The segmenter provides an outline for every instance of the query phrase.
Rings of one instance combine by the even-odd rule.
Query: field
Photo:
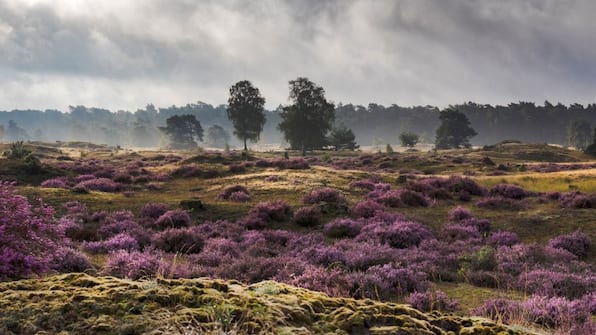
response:
[[[590,334],[596,332],[596,246],[596,160],[579,152],[546,145],[505,142],[479,149],[419,152],[414,150],[393,153],[313,152],[304,158],[291,151],[287,160],[282,152],[193,152],[135,151],[77,143],[32,143],[27,146],[39,160],[0,158],[0,176],[17,184],[2,183],[2,209],[6,227],[14,224],[0,240],[9,247],[1,249],[6,260],[0,266],[0,334],[122,334],[160,333],[201,334],[267,333],[278,334],[523,334]],[[35,223],[34,233],[17,229],[24,221]]]

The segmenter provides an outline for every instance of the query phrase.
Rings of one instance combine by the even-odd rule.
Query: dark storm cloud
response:
[[[98,1],[0,0],[0,109],[31,107],[40,108],[51,107],[64,109],[70,103],[132,109],[151,102],[161,105],[180,104],[201,99],[214,104],[225,103],[229,86],[239,79],[250,79],[261,89],[271,107],[287,102],[287,81],[298,76],[306,76],[326,88],[328,97],[337,102],[419,104],[443,105],[471,100],[483,103],[505,103],[516,100],[579,102],[592,102],[596,86],[596,25],[591,18],[596,6],[592,1],[520,0],[481,1],[467,0],[405,0],[401,1],[335,0],[192,1],[188,0]]]

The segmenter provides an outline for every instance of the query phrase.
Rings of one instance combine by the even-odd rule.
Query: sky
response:
[[[576,103],[588,104],[596,101],[596,0],[582,0],[261,0],[257,1],[221,0],[0,0],[0,110],[25,109],[66,109],[70,105],[82,105],[133,111],[150,103],[160,106],[182,105],[198,101],[218,105],[227,103],[230,86],[241,80],[250,80],[266,99],[268,109],[288,102],[288,80],[305,76],[325,89],[327,99],[337,103],[419,105],[445,106],[469,101],[498,104],[521,101]]]

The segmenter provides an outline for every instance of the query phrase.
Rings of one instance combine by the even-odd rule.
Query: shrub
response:
[[[122,190],[123,188],[121,184],[117,183],[110,179],[106,178],[98,178],[96,179],[92,179],[80,182],[75,187],[91,190],[103,192],[117,192]]]
[[[403,204],[408,206],[417,207],[427,207],[431,205],[430,200],[426,198],[423,194],[414,191],[406,190],[402,190],[400,193],[400,199]]]
[[[308,206],[306,207],[302,207],[296,210],[293,217],[293,221],[300,226],[309,227],[315,226],[319,224],[321,220],[322,215],[321,211],[318,206]]]
[[[535,269],[523,274],[519,276],[518,285],[519,289],[523,289],[532,294],[538,294],[548,296],[559,296],[573,299],[581,297],[589,292],[593,292],[596,288],[596,276],[593,274],[582,275],[573,273],[555,271],[544,269]]]
[[[54,179],[49,179],[42,182],[40,186],[46,188],[59,188],[68,189],[69,187],[65,179],[63,178],[52,178]]]
[[[561,194],[559,200],[562,206],[568,208],[592,208],[596,207],[596,195],[589,196],[581,192],[577,191],[575,192],[570,192]]]
[[[453,312],[458,308],[459,304],[458,300],[453,300],[448,297],[443,291],[438,290],[433,292],[429,291],[423,292],[415,292],[409,295],[406,301],[415,308],[421,311],[425,312],[429,312],[435,310],[443,312]]]
[[[377,212],[382,211],[386,208],[377,202],[372,200],[366,200],[361,202],[360,202],[353,207],[351,211],[352,215],[358,218],[369,218],[375,216]]]
[[[168,211],[169,206],[167,204],[161,203],[147,203],[142,207],[140,211],[140,215],[141,217],[145,217],[153,219],[156,219]]]
[[[352,295],[359,298],[368,298],[384,300],[388,300],[395,297],[399,297],[415,291],[425,291],[429,288],[430,284],[425,273],[409,268],[398,267],[394,264],[387,264],[370,267],[365,273],[353,273]]]
[[[424,240],[432,237],[430,231],[418,223],[409,221],[397,220],[389,223],[385,222],[374,221],[368,224],[363,227],[361,233],[357,236],[357,240],[363,241],[377,241],[382,244],[386,244],[392,247],[400,249],[419,245]]]
[[[580,231],[575,232],[570,234],[564,235],[559,236],[554,238],[549,241],[549,246],[553,248],[557,248],[564,249],[579,257],[585,257],[590,249],[592,244],[591,239],[584,233]]]
[[[250,195],[242,191],[237,191],[239,192],[234,192],[230,195],[228,199],[231,201],[238,202],[246,202],[250,201],[251,198]]]
[[[324,229],[323,230],[325,235],[332,238],[342,238],[346,237],[348,238],[352,238],[358,235],[363,225],[362,221],[356,221],[351,219],[345,218],[340,218],[332,221],[324,225]]]
[[[201,252],[204,244],[204,241],[195,226],[191,228],[171,228],[156,234],[152,240],[152,245],[156,248],[167,252],[191,254]]]
[[[573,301],[560,297],[550,297],[534,295],[522,303],[521,306],[525,311],[530,322],[551,328],[559,328],[568,329],[577,324],[585,323],[590,320],[591,315],[587,307],[579,301]]]
[[[449,215],[449,221],[454,222],[458,222],[469,219],[473,218],[473,215],[468,209],[458,206],[452,210]]]
[[[120,233],[104,241],[93,241],[89,242],[87,241],[83,242],[81,246],[84,251],[94,254],[107,253],[119,250],[133,251],[139,249],[139,245],[137,240],[133,237],[126,233]]]
[[[203,171],[196,165],[195,165],[189,164],[191,165],[184,165],[177,168],[171,173],[171,176],[177,178],[187,178],[200,177],[203,175]]]
[[[372,181],[368,179],[364,179],[362,180],[358,180],[350,182],[349,187],[353,189],[359,189],[371,191],[375,189],[375,183]]]
[[[64,241],[64,235],[54,217],[54,209],[41,203],[37,207],[33,207],[26,198],[14,193],[13,184],[0,181],[0,238],[0,280],[21,278],[34,274],[42,274],[50,269],[52,258],[48,250],[56,250]]]
[[[249,212],[247,216],[241,221],[248,229],[261,229],[273,222],[282,222],[288,220],[292,214],[289,206],[282,201],[276,200],[278,201],[263,202],[256,205]]]
[[[179,228],[188,227],[191,223],[191,218],[187,212],[183,210],[176,209],[174,210],[170,210],[161,215],[155,222],[156,228],[161,230],[169,228]]]
[[[81,252],[69,247],[59,247],[53,251],[52,259],[50,262],[50,266],[51,270],[61,273],[84,272],[93,268],[87,256]]]
[[[249,192],[244,186],[238,185],[232,185],[234,186],[229,186],[225,187],[223,191],[219,194],[218,198],[220,199],[229,200],[232,195],[232,194],[242,192],[240,193],[244,193],[248,196],[249,196]]]
[[[498,184],[493,187],[490,191],[490,195],[495,196],[500,196],[506,198],[515,199],[520,200],[532,194],[528,192],[522,188],[516,185],[501,183],[503,184]]]
[[[519,243],[519,239],[518,235],[512,232],[504,231],[498,231],[491,234],[488,239],[488,243],[496,247],[501,246],[512,246]]]
[[[119,250],[109,255],[103,268],[100,274],[113,276],[121,278],[128,278],[134,280],[145,278],[152,278],[156,276],[159,270],[163,265],[158,255],[152,253],[135,251],[130,252],[122,250]]]
[[[508,324],[514,320],[518,320],[522,314],[521,307],[519,302],[500,298],[497,299],[491,299],[487,300],[479,307],[471,311],[472,314],[487,317],[493,320],[502,322]]]
[[[342,204],[346,203],[346,199],[338,190],[326,187],[318,189],[312,191],[308,194],[303,197],[303,202],[306,204],[315,204],[323,202],[328,203]]]

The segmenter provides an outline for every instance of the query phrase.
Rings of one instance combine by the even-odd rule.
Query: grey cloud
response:
[[[82,2],[77,8],[70,8],[67,1],[41,1],[31,6],[9,0],[0,0],[0,71],[0,109],[23,107],[62,107],[77,103],[133,110],[149,102],[168,104],[202,100],[216,104],[225,103],[229,86],[238,80],[249,79],[262,89],[271,108],[287,101],[287,80],[306,75],[326,89],[328,97],[337,102],[419,104],[443,105],[471,100],[483,103],[504,103],[520,100],[579,102],[592,102],[596,84],[596,24],[590,16],[596,11],[596,3],[589,0],[514,0],[490,1],[468,0],[405,0],[395,1],[341,0],[307,1],[275,0],[250,1],[230,0],[214,1],[167,0]],[[50,95],[45,88],[57,91]],[[18,95],[20,89],[29,93]]]

